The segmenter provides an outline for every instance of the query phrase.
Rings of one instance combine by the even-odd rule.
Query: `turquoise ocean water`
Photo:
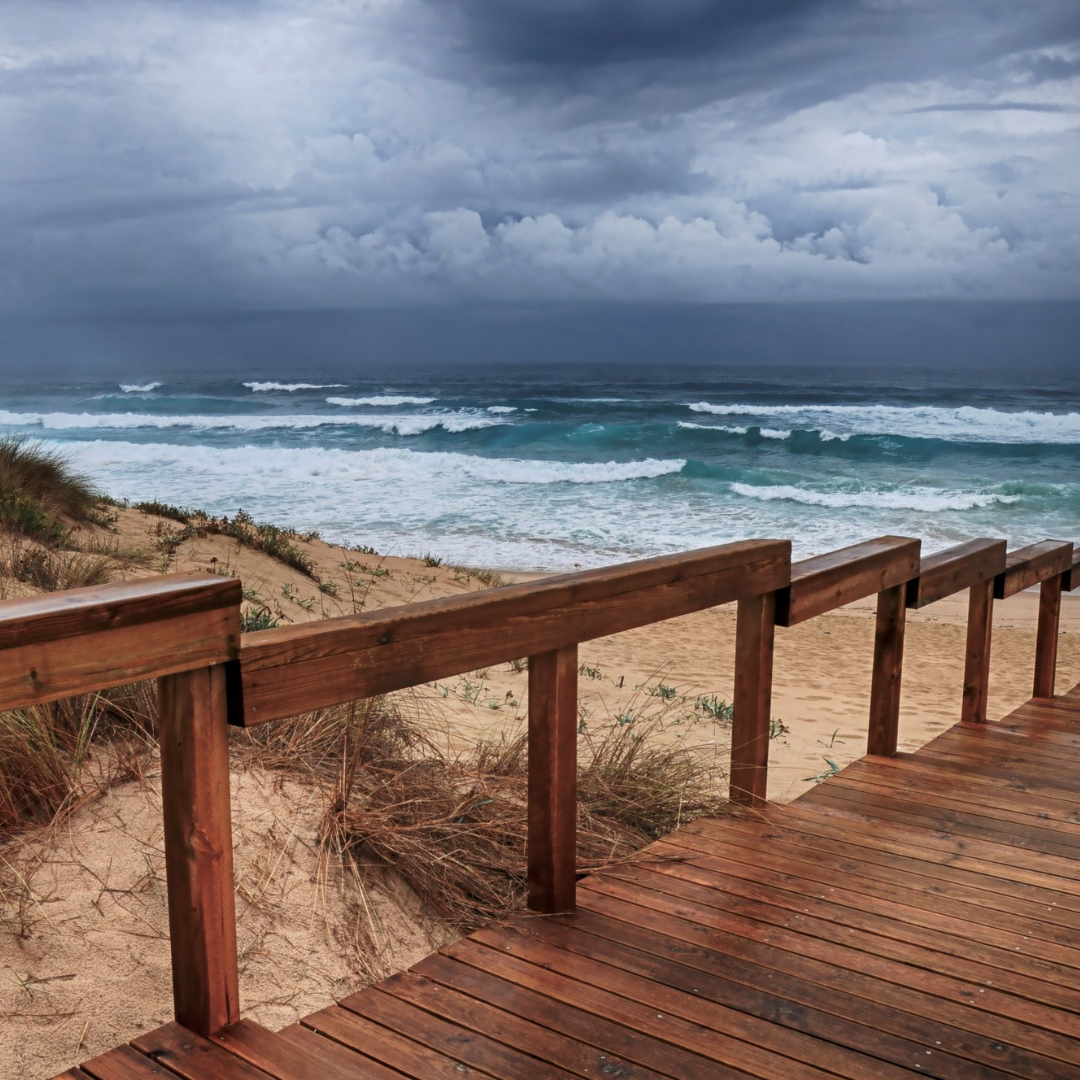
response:
[[[123,379],[9,377],[0,393],[0,434],[19,433],[65,449],[77,467],[115,498],[156,499],[230,515],[236,511],[394,554],[436,553],[455,562],[524,569],[568,569],[758,536],[793,537],[797,556],[815,553],[884,533],[919,536],[928,552],[975,536],[1004,536],[1014,545],[1049,538],[1080,540],[1080,375],[1060,371],[1015,373],[912,371],[882,375],[843,369],[662,366],[522,369],[507,367],[323,370],[299,366],[293,373],[135,373]]]

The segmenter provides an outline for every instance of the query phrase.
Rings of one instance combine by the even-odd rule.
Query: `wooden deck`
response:
[[[522,1080],[760,1077],[791,1080],[832,1077],[1063,1080],[1080,1076],[1080,692],[1080,686],[1060,699],[1030,702],[1000,723],[957,725],[914,754],[862,759],[792,803],[695,823],[649,848],[635,864],[612,868],[579,882],[577,912],[567,916],[522,916],[505,925],[485,928],[414,967],[276,1034],[244,1020],[205,1040],[172,1023],[63,1075],[81,1080],[135,1080],[179,1076],[194,1080],[334,1080],[483,1077]]]

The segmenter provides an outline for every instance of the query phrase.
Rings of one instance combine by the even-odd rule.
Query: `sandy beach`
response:
[[[44,1078],[169,1019],[171,1006],[159,778],[152,762],[139,779],[104,792],[48,830],[30,833],[3,847],[0,952],[0,1078]],[[448,939],[449,933],[386,874],[374,872],[359,884],[316,844],[324,794],[283,774],[236,767],[233,784],[242,1006],[246,1015],[276,1029],[354,989],[366,980],[348,961],[352,922],[361,917],[381,949],[370,971],[402,970]],[[735,611],[730,605],[581,645],[580,716],[585,739],[618,723],[633,723],[654,739],[686,746],[725,765],[731,724],[714,716],[716,702],[732,700]],[[777,634],[769,797],[786,802],[865,751],[875,605],[870,599]],[[185,541],[168,561],[168,570],[212,570],[241,577],[249,604],[263,607],[281,622],[298,622],[470,591],[498,581],[485,574],[427,561],[342,551],[317,541],[300,545],[317,567],[322,585],[223,536]],[[901,750],[920,746],[959,718],[967,596],[958,596],[908,615],[900,738]],[[416,689],[402,703],[460,745],[519,732],[527,713],[527,673],[506,664]],[[999,718],[1030,697],[1038,595],[1028,592],[996,606],[990,697],[990,717]],[[1080,681],[1080,597],[1064,599],[1057,686],[1060,693]],[[170,522],[123,510],[114,535],[120,548],[154,550]],[[130,567],[128,576],[160,572],[163,564]]]

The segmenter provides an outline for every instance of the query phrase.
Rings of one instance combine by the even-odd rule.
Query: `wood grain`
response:
[[[1073,563],[1073,546],[1071,542],[1047,540],[1009,553],[1006,557],[1006,569],[995,578],[995,599],[1005,599],[1047,579],[1070,571]]]
[[[159,681],[161,765],[174,1003],[176,1020],[196,1033],[208,1035],[239,1019],[237,958],[228,754],[225,670],[220,666],[166,676]]]
[[[989,580],[1004,572],[1007,542],[1001,539],[976,539],[950,548],[922,559],[918,577],[907,583],[906,603],[908,607],[919,608]]]
[[[992,636],[992,622],[994,598],[994,581],[988,580],[972,586],[969,591],[968,618],[966,634],[965,663],[961,710],[961,722],[986,722]]]
[[[767,788],[775,625],[775,592],[742,599],[738,602],[729,796],[732,802],[761,806],[767,799]]]
[[[241,586],[239,580],[196,573],[164,577],[165,587],[152,578],[149,584],[139,581],[0,604],[0,634],[5,643],[0,653],[0,709],[18,708],[229,660],[239,652]],[[19,633],[25,619],[26,635]],[[77,593],[76,602],[67,601]]]
[[[440,599],[377,612],[245,635],[242,647],[242,716],[233,720],[248,726],[353,699],[391,691],[489,665],[544,652],[779,588],[789,580],[790,541],[746,541],[696,552],[501,588],[478,594]]]
[[[1080,587],[1080,548],[1074,547],[1073,560],[1070,569],[1062,575],[1062,586],[1064,591],[1073,591]]]
[[[1044,579],[1041,583],[1033,688],[1033,699],[1048,699],[1054,697],[1062,589],[1062,574]]]
[[[779,626],[789,627],[850,603],[917,578],[920,572],[920,540],[910,538],[885,536],[792,564],[791,585],[778,591],[776,621]]]
[[[528,902],[530,909],[547,914],[574,910],[576,882],[577,778],[577,688],[578,665],[576,644],[550,652],[530,656],[528,672],[528,835],[527,846],[528,872]]]
[[[868,743],[868,753],[887,755],[895,753],[897,746],[905,625],[905,585],[898,584],[879,593],[876,613],[874,659],[871,692]]]

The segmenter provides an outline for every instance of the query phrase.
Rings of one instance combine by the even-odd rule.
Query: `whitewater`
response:
[[[1018,390],[1013,374],[909,372],[894,381],[850,369],[758,369],[730,364],[713,367],[529,369],[493,366],[400,370],[325,370],[308,363],[304,374],[258,371],[175,373],[133,369],[123,377],[11,382],[0,393],[0,435],[29,437],[61,450],[108,495],[124,501],[159,500],[229,515],[241,508],[259,518],[319,532],[330,541],[407,554],[431,552],[468,564],[557,571],[759,536],[793,537],[797,558],[884,533],[921,537],[927,552],[977,536],[1005,536],[1013,545],[1049,538],[1080,539],[1080,386],[1070,373],[1050,373]]]

